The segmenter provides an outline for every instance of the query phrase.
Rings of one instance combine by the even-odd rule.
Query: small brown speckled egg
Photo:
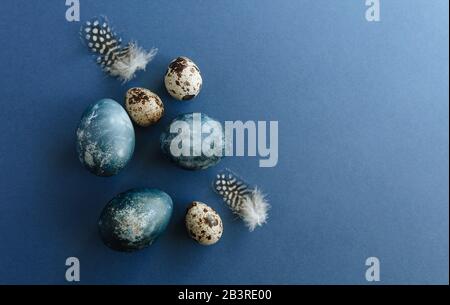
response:
[[[167,71],[165,77],[165,84],[166,88],[170,95],[176,99],[181,100],[190,100],[197,96],[201,90],[202,84],[202,79],[199,68],[193,61],[188,58],[184,57],[178,57],[170,63]]]
[[[125,104],[127,112],[133,121],[138,125],[144,127],[155,124],[160,120],[164,113],[164,107],[163,103],[159,97],[154,93],[147,89],[143,88],[132,88],[127,91]]]
[[[190,206],[187,211],[185,220],[187,229],[190,236],[202,245],[211,245],[216,243],[221,238],[223,230],[223,224],[221,219],[217,212],[207,205],[200,202],[194,201]]]

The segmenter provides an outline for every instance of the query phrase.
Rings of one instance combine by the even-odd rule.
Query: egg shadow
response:
[[[50,148],[48,156],[52,161],[52,165],[49,170],[49,176],[54,177],[61,177],[57,180],[52,179],[54,197],[52,199],[64,204],[64,210],[68,212],[64,215],[71,219],[77,219],[77,226],[84,227],[89,225],[86,215],[92,215],[92,210],[98,211],[105,203],[104,200],[105,197],[104,192],[98,192],[91,184],[90,180],[98,180],[101,186],[105,184],[108,178],[102,177],[97,177],[90,173],[79,161],[76,149],[75,132],[70,140],[62,141],[55,141],[55,147]],[[65,217],[61,219],[61,223],[69,223]],[[68,188],[68,185],[75,185],[75,188]],[[59,227],[64,228],[64,226]]]
[[[121,182],[122,177],[98,177],[92,174],[83,166],[79,160],[76,148],[76,131],[84,109],[93,101],[86,101],[86,105],[80,105],[79,101],[87,99],[83,96],[68,96],[64,116],[51,116],[44,132],[54,137],[50,145],[46,145],[43,162],[44,166],[39,181],[39,195],[46,200],[39,200],[40,205],[38,208],[47,211],[45,218],[39,219],[46,230],[52,234],[54,240],[60,243],[57,254],[63,253],[64,257],[57,257],[58,263],[70,256],[78,257],[86,265],[90,264],[91,258],[104,252],[104,246],[98,234],[97,221],[104,206],[114,195],[111,191]],[[113,82],[104,86],[108,88],[113,88]],[[123,89],[116,88],[115,96]],[[63,128],[55,128],[55,126],[66,126]]]
[[[183,206],[177,207],[178,205],[174,207],[174,213],[172,217],[174,219],[169,226],[167,234],[169,235],[171,239],[178,243],[179,242],[184,242],[190,238],[188,234],[186,229],[185,220],[186,208]]]
[[[162,238],[164,239],[164,251],[165,255],[162,263],[178,270],[176,276],[171,276],[169,282],[179,284],[187,280],[191,274],[196,272],[202,268],[201,265],[191,263],[194,261],[203,261],[203,258],[207,257],[210,249],[208,247],[201,245],[189,236],[186,227],[185,220],[186,210],[189,204],[189,200],[183,199],[175,198],[176,202],[172,219],[167,230]]]

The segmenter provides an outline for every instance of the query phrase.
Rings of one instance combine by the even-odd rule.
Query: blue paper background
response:
[[[79,24],[65,21],[65,0],[35,1],[2,0],[0,6],[1,70],[0,156],[0,283],[65,283],[66,257],[75,256],[81,260],[81,283],[169,284],[290,283],[365,283],[365,258],[376,255],[381,261],[381,283],[448,283],[449,258],[448,119],[449,65],[448,0],[381,1],[381,23],[366,22],[364,1],[185,0],[81,1],[81,21],[103,14],[107,15],[126,40],[134,39],[147,48],[157,46],[161,51],[147,71],[125,86],[101,73],[78,39]],[[279,120],[279,164],[273,168],[259,168],[257,158],[227,158],[219,166],[206,171],[191,172],[178,169],[160,155],[158,140],[161,130],[177,113],[201,111],[221,120]],[[146,129],[136,128],[137,144],[133,160],[120,175],[110,178],[95,177],[80,166],[75,150],[75,131],[83,110],[92,102],[107,96],[122,102],[127,88],[138,85],[150,88],[162,96],[167,114],[157,126]],[[132,254],[112,252],[98,239],[96,221],[103,207],[116,193],[138,186],[158,187],[169,193],[175,202],[174,214],[167,231],[151,248]],[[211,190],[210,183],[216,171],[227,166],[266,190],[273,206],[268,224],[251,233],[227,209]],[[200,66],[204,79],[204,87],[199,97],[191,102],[179,103],[168,97],[163,85],[163,76],[169,61],[180,55],[189,56]],[[207,202],[222,214],[225,232],[221,242],[212,247],[200,247],[186,236],[183,220],[185,208],[193,199]]]

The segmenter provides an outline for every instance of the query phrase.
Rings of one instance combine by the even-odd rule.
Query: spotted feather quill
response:
[[[250,191],[246,183],[244,182],[233,173],[229,169],[217,174],[214,184],[214,187],[217,193],[222,196],[222,198],[227,205],[231,208],[233,212],[238,213],[241,209],[245,196],[249,194]]]
[[[225,169],[217,174],[213,184],[215,192],[221,196],[223,200],[233,212],[243,219],[243,220],[251,232],[258,226],[261,226],[266,222],[270,206],[266,199],[265,195],[256,187],[250,189],[249,185],[231,171],[229,169]]]
[[[113,30],[105,16],[88,21],[82,26],[80,34],[82,39],[91,52],[97,55],[97,62],[105,72],[125,83],[134,78],[137,71],[144,70],[149,62],[153,59],[157,52],[156,48],[147,51],[138,46],[136,42],[131,42],[124,46],[122,44],[122,39]]]

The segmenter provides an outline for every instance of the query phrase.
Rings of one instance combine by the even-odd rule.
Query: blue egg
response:
[[[164,192],[157,189],[145,188],[137,188],[121,193],[114,198],[105,206],[99,220],[98,224],[100,235],[104,243],[109,247],[115,250],[129,252],[141,249],[151,245],[154,241],[166,228],[171,218],[173,207],[173,203],[171,197]]]
[[[133,154],[135,145],[135,136],[132,123],[126,112],[119,103],[111,99],[103,99],[88,107],[85,111],[82,117],[77,130],[77,151],[80,162],[91,172],[99,176],[113,176],[126,166]]]
[[[160,136],[160,143],[162,151],[166,155],[177,165],[185,169],[194,170],[205,169],[217,164],[221,159],[225,152],[225,139],[223,129],[220,122],[202,113],[189,113],[177,116],[169,125]]]

